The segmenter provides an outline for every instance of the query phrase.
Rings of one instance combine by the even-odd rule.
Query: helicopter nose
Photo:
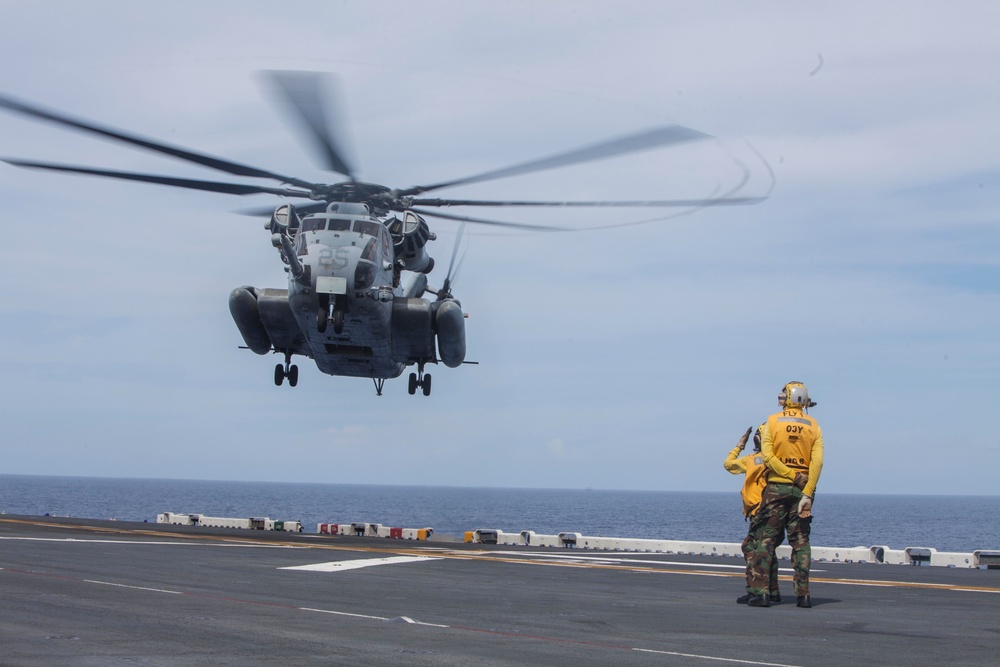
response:
[[[356,261],[357,248],[333,247],[317,243],[308,245],[307,254],[302,257],[304,263],[312,267],[313,275],[332,275],[345,274]]]

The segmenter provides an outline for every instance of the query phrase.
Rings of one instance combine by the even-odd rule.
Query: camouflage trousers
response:
[[[750,524],[747,536],[742,542],[741,547],[746,563],[746,592],[751,594],[752,569],[751,565],[754,554],[758,552],[762,538],[762,534],[765,523],[762,519],[762,513],[759,511],[750,517]],[[768,593],[773,595],[779,593],[778,578],[778,564],[777,559],[772,559],[768,579]],[[784,536],[783,530],[778,538],[779,544]]]
[[[748,592],[755,595],[767,595],[769,591],[769,579],[777,561],[775,550],[781,543],[785,532],[792,551],[792,563],[794,574],[794,593],[797,597],[809,594],[809,572],[811,561],[811,549],[809,541],[811,518],[799,518],[797,510],[803,492],[793,485],[768,483],[763,493],[761,504],[755,519],[761,523],[758,533],[758,541],[748,560],[749,576]]]

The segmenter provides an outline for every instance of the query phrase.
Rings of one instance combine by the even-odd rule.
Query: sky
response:
[[[470,227],[454,291],[467,313],[468,366],[431,366],[434,394],[409,396],[405,376],[388,382],[380,398],[369,379],[326,377],[302,357],[297,388],[273,386],[274,357],[247,352],[227,309],[229,290],[242,285],[284,288],[286,276],[261,219],[238,214],[240,209],[281,203],[271,196],[239,197],[0,166],[0,280],[0,473],[341,483],[735,492],[741,484],[721,464],[743,431],[777,409],[776,394],[791,379],[807,383],[827,448],[819,493],[999,494],[1000,436],[992,418],[1000,367],[1000,6],[996,2],[694,3],[651,1],[370,2],[41,2],[0,4],[7,30],[0,46],[0,93],[124,130],[300,178],[332,183],[261,85],[261,70],[306,70],[336,74],[336,120],[362,179],[399,188],[462,177],[671,123],[696,129],[713,137],[677,147],[437,192],[438,196],[561,199],[767,197],[757,205],[664,210],[488,211],[489,217],[572,228],[573,233],[525,233]],[[225,174],[0,112],[0,156],[222,180]],[[431,220],[438,267],[447,266],[457,226]]]

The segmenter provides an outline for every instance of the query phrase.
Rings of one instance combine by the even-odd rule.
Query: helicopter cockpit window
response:
[[[359,261],[356,270],[354,278],[354,287],[356,290],[367,289],[373,284],[376,274],[376,269],[374,264],[364,261]]]
[[[343,219],[330,219],[329,222],[328,229],[331,231],[349,231],[351,227],[351,220]]]
[[[354,220],[354,231],[358,232],[365,235],[378,238],[383,227],[382,223],[360,220]]]
[[[390,235],[387,233],[383,233],[381,237],[382,252],[382,256],[384,260],[388,261],[392,261],[393,257],[393,252],[391,246]]]
[[[377,239],[370,239],[362,251],[361,257],[363,260],[376,261],[378,249],[379,245]]]
[[[326,225],[326,218],[313,218],[311,219],[307,219],[303,221],[303,231],[309,232],[310,231],[315,231],[324,229]]]

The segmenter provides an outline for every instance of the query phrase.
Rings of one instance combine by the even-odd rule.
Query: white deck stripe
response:
[[[436,560],[440,560],[440,558],[417,556],[397,556],[391,557],[368,559],[358,559],[337,561],[278,568],[284,570],[297,570],[321,572],[335,572],[389,564],[396,564]]]
[[[595,556],[576,556],[559,554],[531,553],[520,555],[553,559],[580,561],[585,562],[608,563],[641,564],[670,565],[695,567],[744,570],[746,564],[714,564],[645,559]],[[786,571],[792,571],[789,567]]]
[[[770,667],[799,667],[799,666],[782,663],[774,663],[722,657],[658,650],[634,648],[632,650],[640,652],[685,657],[734,663]]]
[[[383,617],[359,614],[312,608],[303,607],[299,607],[300,610],[327,614],[341,616],[367,619],[371,620],[388,621],[388,618]]]
[[[121,584],[96,580],[83,580],[84,582],[109,586],[138,590],[172,594],[183,594],[183,592],[164,589],[159,589],[155,588]]]

